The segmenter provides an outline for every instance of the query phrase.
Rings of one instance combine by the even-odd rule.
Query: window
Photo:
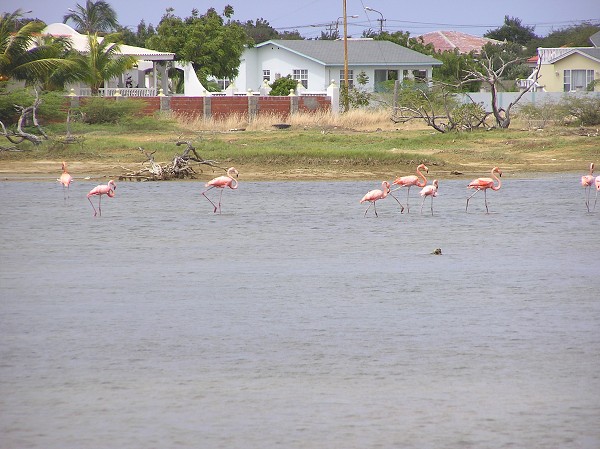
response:
[[[220,90],[225,90],[230,84],[230,80],[225,78],[223,79],[218,79],[214,80],[218,85]]]
[[[594,81],[594,70],[564,70],[564,92],[575,91],[585,91],[588,85]]]
[[[307,90],[308,86],[308,70],[306,69],[294,69],[293,72],[292,78],[297,81],[301,82],[301,83]]]
[[[267,81],[269,84],[271,81],[271,77],[270,70],[263,70],[263,81]]]
[[[349,88],[352,88],[354,85],[354,81],[353,70],[348,70],[348,84]],[[340,70],[340,86],[344,85],[344,80],[345,82],[344,75],[344,70]]]

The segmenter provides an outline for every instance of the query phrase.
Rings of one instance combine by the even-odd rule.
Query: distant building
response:
[[[495,44],[502,44],[503,42],[493,39],[475,36],[456,31],[435,31],[418,36],[423,39],[424,44],[432,44],[436,51],[440,52],[457,50],[460,54],[467,54],[471,52],[480,53],[483,47],[488,43]]]
[[[535,63],[535,67],[531,75],[526,79],[518,81],[519,87],[524,90],[533,84],[531,89],[535,91],[556,92],[584,92],[590,90],[598,92],[600,88],[598,81],[600,77],[600,31],[588,38],[595,47],[571,47],[549,48],[538,48],[536,56],[528,59],[528,63]],[[535,83],[535,74],[539,64],[539,79]]]
[[[339,87],[344,81],[344,44],[342,40],[271,40],[259,44],[252,48],[247,48],[242,55],[239,75],[234,81],[236,88],[243,92],[249,89],[256,90],[265,83],[270,84],[277,79],[289,75],[309,91],[324,91],[333,80]],[[370,39],[348,39],[348,85],[356,85],[358,75],[363,71],[369,80],[364,89],[377,92],[379,83],[390,80],[417,79],[431,81],[433,67],[443,64],[439,60],[388,41],[381,41]]]

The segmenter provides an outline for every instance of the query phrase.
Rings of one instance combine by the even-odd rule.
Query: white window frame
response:
[[[292,78],[293,79],[300,82],[304,87],[304,88],[308,89],[308,69],[293,69]]]
[[[263,72],[263,81],[265,81],[266,80],[269,84],[271,81],[271,71],[268,69],[264,69]]]
[[[577,91],[577,87],[584,90],[586,89],[588,85],[594,81],[594,70],[586,69],[567,69],[563,71],[563,88],[565,92]],[[576,86],[574,89],[573,82],[573,72],[585,72],[585,77],[586,81],[584,86]]]
[[[354,86],[354,74],[352,69],[348,69],[348,84],[349,88],[353,88]],[[340,82],[340,86],[344,85],[344,80],[345,82],[344,75],[344,70],[340,70],[340,76],[339,78]]]

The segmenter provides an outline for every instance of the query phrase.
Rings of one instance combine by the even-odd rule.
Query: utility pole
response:
[[[348,68],[348,57],[347,18],[346,0],[343,0],[343,19],[344,41],[344,85],[343,94],[344,112],[347,112],[349,108],[349,97]]]
[[[363,8],[368,11],[376,12],[381,15],[381,19],[377,19],[380,23],[380,35],[383,31],[383,27],[385,20],[385,19],[382,13],[379,11],[367,6],[367,7]]]

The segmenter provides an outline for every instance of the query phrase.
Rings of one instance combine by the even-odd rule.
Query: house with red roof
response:
[[[502,44],[503,42],[493,39],[471,35],[457,31],[436,31],[421,35],[419,38],[423,39],[424,44],[432,44],[436,51],[440,52],[449,51],[457,51],[462,54],[467,54],[473,52],[477,54],[480,53],[482,48],[488,43],[495,44]]]

